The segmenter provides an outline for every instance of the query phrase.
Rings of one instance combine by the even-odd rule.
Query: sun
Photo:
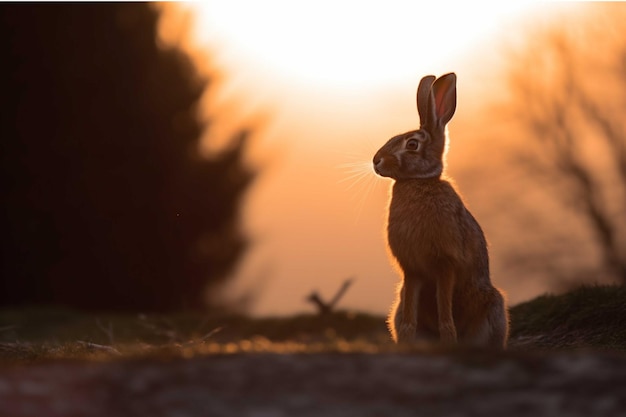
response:
[[[238,70],[273,75],[282,79],[320,85],[349,87],[397,79],[408,75],[439,70],[452,57],[462,52],[472,44],[488,36],[509,18],[528,8],[530,2],[480,2],[352,1],[340,0],[296,1],[274,0],[258,1],[231,0],[186,3],[195,16],[195,38],[220,52],[221,59]]]

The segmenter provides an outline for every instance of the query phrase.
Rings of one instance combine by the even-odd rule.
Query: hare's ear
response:
[[[442,127],[447,124],[455,113],[456,105],[456,76],[453,72],[440,77],[433,83],[431,91],[433,98],[434,106],[433,110],[434,120],[435,123]]]
[[[422,78],[419,84],[417,92],[417,106],[418,112],[420,119],[420,124],[422,127],[428,125],[432,119],[432,110],[431,110],[434,106],[432,100],[431,89],[436,77],[432,75],[429,75]]]

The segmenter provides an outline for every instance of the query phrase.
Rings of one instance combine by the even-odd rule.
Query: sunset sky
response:
[[[482,163],[474,158],[477,144],[463,127],[477,116],[485,96],[495,94],[489,87],[506,40],[515,41],[526,25],[578,7],[574,4],[523,2],[469,3],[447,2],[370,2],[208,1],[173,5],[163,21],[165,38],[176,39],[176,27],[184,24],[192,36],[185,42],[200,68],[220,75],[207,96],[204,112],[214,121],[206,138],[207,152],[220,147],[232,131],[252,123],[256,129],[248,160],[261,168],[261,174],[245,203],[245,225],[254,243],[238,272],[232,293],[239,294],[251,288],[260,291],[252,312],[261,315],[284,314],[313,309],[303,300],[313,289],[329,299],[347,277],[356,279],[340,307],[383,313],[389,310],[398,276],[387,255],[383,229],[390,181],[376,177],[369,167],[374,152],[391,136],[418,127],[414,93],[421,76],[456,71],[458,78],[459,100],[456,115],[450,124],[451,146],[448,171],[457,181],[462,195],[487,232],[496,227],[480,216],[489,196],[469,178],[457,177],[466,167]],[[498,268],[498,250],[492,248],[493,280],[514,303],[531,297],[543,289],[536,286],[522,286],[502,277],[506,273]],[[191,11],[191,20],[181,19],[180,10]],[[480,180],[480,170],[472,178]]]

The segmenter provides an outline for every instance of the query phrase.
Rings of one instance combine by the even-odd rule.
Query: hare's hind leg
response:
[[[487,316],[487,321],[489,326],[489,330],[488,346],[490,347],[503,349],[506,348],[509,330],[509,321],[508,312],[506,308],[504,297],[500,291],[494,288],[494,297],[493,302]]]
[[[508,336],[508,315],[505,306],[504,300],[500,292],[495,288],[493,294],[490,294],[481,312],[476,318],[471,325],[467,327],[463,339],[463,343],[467,345],[481,347],[488,347],[502,349],[506,347],[506,343]]]

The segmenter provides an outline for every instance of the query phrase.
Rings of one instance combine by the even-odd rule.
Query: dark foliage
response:
[[[201,308],[206,286],[217,291],[247,246],[239,227],[238,205],[254,174],[241,163],[246,134],[215,159],[203,160],[196,151],[204,127],[196,115],[198,102],[208,82],[197,74],[188,56],[178,50],[162,50],[156,43],[158,11],[148,4],[109,4],[0,4],[0,140],[2,211],[0,215],[1,249],[0,305],[39,304],[60,304],[84,309],[133,310],[157,311]]]

